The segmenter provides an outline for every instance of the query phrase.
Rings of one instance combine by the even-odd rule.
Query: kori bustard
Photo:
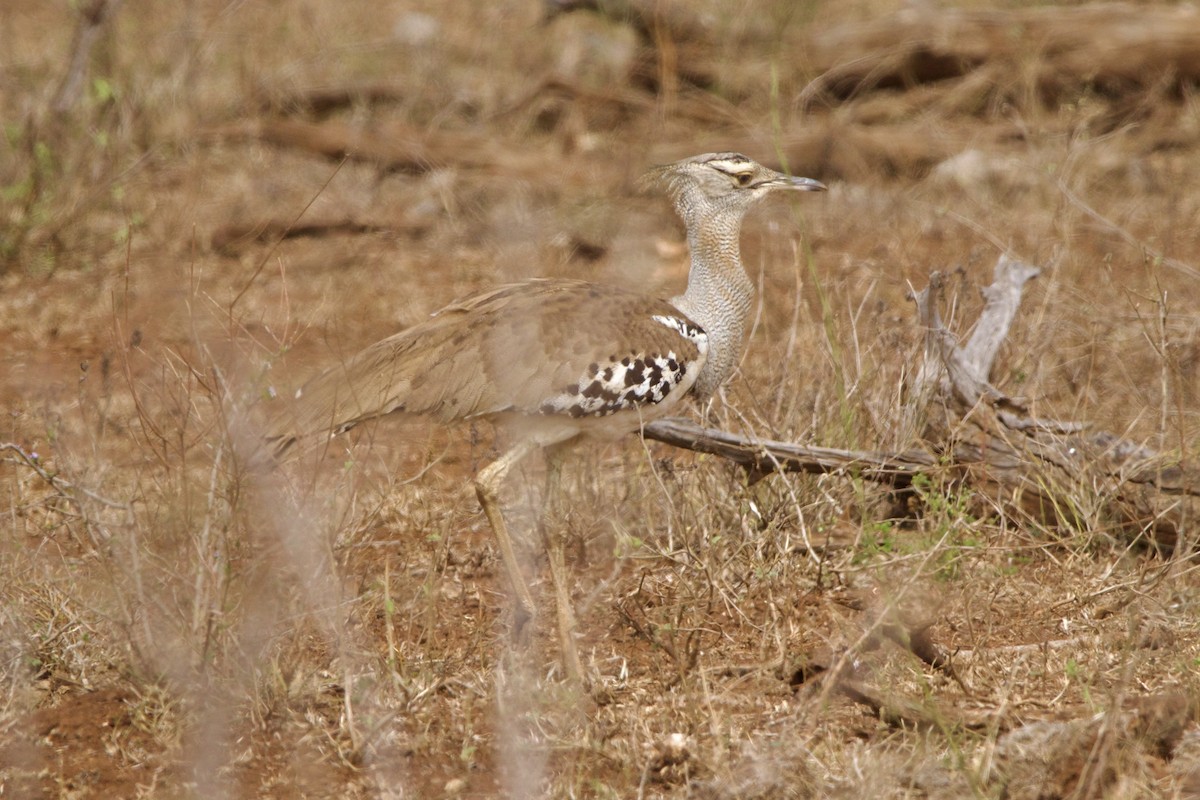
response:
[[[517,560],[501,507],[502,482],[512,467],[536,449],[547,455],[546,506],[556,499],[562,450],[586,436],[613,437],[637,431],[647,422],[672,412],[686,397],[705,399],[730,376],[739,358],[754,288],[741,263],[738,240],[744,214],[756,202],[778,190],[820,191],[826,187],[814,180],[781,174],[737,153],[709,153],[652,169],[642,181],[666,190],[686,226],[691,263],[685,292],[664,300],[628,288],[564,279],[532,279],[495,288],[446,306],[426,321],[378,342],[308,381],[296,394],[296,400],[269,424],[266,436],[277,457],[308,448],[361,423],[390,414],[424,414],[446,421],[487,418],[507,432],[510,448],[476,474],[473,486],[491,527],[515,595],[517,628],[533,618],[536,606]],[[575,620],[563,554],[563,536],[542,525],[556,601],[558,635],[565,672],[574,682],[585,682],[575,643]]]

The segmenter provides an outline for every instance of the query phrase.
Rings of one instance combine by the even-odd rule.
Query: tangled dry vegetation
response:
[[[1200,396],[1200,63],[1200,13],[1165,4],[965,8],[761,0],[735,4],[657,0],[253,4],[6,0],[0,7],[0,214],[0,634],[0,795],[27,797],[1193,797],[1200,794],[1200,594],[1191,503]],[[598,690],[581,699],[561,681],[549,624],[529,648],[510,643],[507,589],[485,524],[463,482],[493,450],[488,430],[395,424],[357,431],[318,460],[271,474],[245,462],[262,411],[312,371],[476,288],[530,275],[580,276],[675,293],[686,271],[680,228],[662,199],[636,194],[633,181],[645,166],[712,149],[734,149],[830,184],[828,196],[758,209],[744,231],[744,258],[761,291],[741,372],[695,421],[740,439],[745,464],[635,438],[588,450],[569,466],[561,523],[569,534],[584,663]],[[1018,286],[1000,337],[972,337],[997,260],[1040,270]],[[513,528],[530,531],[540,497],[539,464],[514,479]],[[532,542],[522,555],[544,603],[551,593]],[[801,471],[767,474],[797,452]],[[765,458],[764,439],[799,448]]]

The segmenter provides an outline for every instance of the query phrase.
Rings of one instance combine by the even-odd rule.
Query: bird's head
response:
[[[813,179],[789,176],[766,167],[739,153],[726,152],[699,155],[654,168],[645,174],[641,180],[643,187],[660,187],[669,193],[684,220],[692,219],[696,213],[730,212],[742,213],[756,202],[776,190],[821,191],[826,189],[825,185]]]

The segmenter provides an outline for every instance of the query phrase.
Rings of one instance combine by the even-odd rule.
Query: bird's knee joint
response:
[[[496,490],[490,483],[476,479],[474,482],[474,488],[477,496],[481,504],[485,506],[498,502],[498,494]]]

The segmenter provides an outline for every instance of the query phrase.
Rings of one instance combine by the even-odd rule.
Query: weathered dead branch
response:
[[[937,165],[957,153],[962,145],[952,135],[928,136],[927,122],[921,120],[866,124],[859,122],[859,115],[852,109],[843,117],[825,119],[814,116],[787,134],[781,145],[791,167],[799,173],[826,179],[843,179],[851,181],[876,181],[883,177],[897,179],[921,179]]]
[[[899,453],[835,450],[745,437],[673,419],[654,422],[643,429],[646,437],[687,449],[719,455],[743,466],[755,476],[777,471],[852,474],[899,488],[907,487],[916,474],[937,471],[989,497],[999,511],[1026,514],[1048,523],[1072,526],[1097,525],[1135,537],[1145,535],[1156,547],[1171,550],[1200,500],[1200,477],[1176,458],[1104,431],[1090,432],[1084,423],[1033,417],[1022,399],[1009,396],[988,381],[993,364],[1015,318],[1025,284],[1039,273],[1037,269],[1001,256],[991,285],[984,290],[985,304],[971,338],[963,347],[945,326],[937,309],[945,277],[933,272],[928,287],[912,295],[926,336],[925,357],[910,392],[902,422],[921,445]]]
[[[901,88],[968,76],[975,71],[1007,65],[1012,80],[1029,80],[1029,57],[1037,56],[1032,82],[1041,97],[1050,102],[1088,86],[1112,97],[1168,80],[1169,89],[1200,81],[1200,13],[1188,6],[1145,7],[1121,3],[1107,3],[1068,8],[1054,7],[1009,10],[908,9],[868,23],[825,29],[812,37],[813,65],[821,76],[805,90],[805,101],[825,95],[843,99],[876,89]]]
[[[251,244],[268,242],[273,243],[287,239],[342,235],[382,233],[419,237],[428,232],[430,226],[426,224],[380,224],[350,219],[342,219],[294,223],[289,220],[274,218],[245,222],[233,222],[216,229],[211,236],[211,247],[222,254],[231,255]]]
[[[358,83],[312,87],[292,92],[277,94],[263,91],[255,102],[261,112],[282,113],[297,112],[322,117],[361,104],[372,106],[405,102],[411,92],[398,83]]]
[[[896,454],[867,451],[855,451],[809,446],[781,441],[749,438],[717,429],[703,427],[686,419],[670,418],[649,423],[643,430],[645,437],[685,449],[721,456],[742,465],[753,474],[767,474],[773,472],[802,472],[811,474],[852,473],[901,488],[908,486],[914,475],[933,468],[936,463],[934,457],[925,451],[915,449]]]
[[[916,701],[873,685],[867,670],[855,666],[858,659],[846,657],[847,653],[827,652],[812,655],[794,670],[789,682],[792,686],[811,694],[836,693],[866,707],[882,721],[892,726],[921,730],[937,730],[953,727],[982,730],[995,723],[982,714],[966,712],[952,705],[943,704],[930,697]],[[866,643],[866,649],[876,649],[882,637],[886,637],[952,677],[962,686],[947,661],[939,665],[930,662],[927,652],[923,654],[914,651],[907,635],[900,636],[897,630],[880,630],[879,635]]]
[[[1025,283],[1037,274],[1037,270],[1002,256],[996,267],[994,282],[985,292],[986,303],[974,336],[965,348],[960,348],[937,314],[937,301],[944,284],[941,275],[934,273],[927,288],[914,296],[927,336],[925,376],[931,363],[942,369],[941,388],[925,407],[927,426],[921,439],[936,443],[947,462],[963,467],[963,480],[988,493],[1004,508],[1019,507],[1047,521],[1076,525],[1100,522],[1133,532],[1149,534],[1156,545],[1171,549],[1200,492],[1200,480],[1172,457],[1104,431],[1090,432],[1079,422],[1041,419],[1031,416],[1020,399],[1010,397],[988,383],[988,374],[1011,323]]]
[[[348,159],[373,163],[383,170],[417,174],[440,168],[458,167],[518,174],[536,175],[544,168],[545,160],[540,156],[506,147],[487,136],[455,131],[427,131],[397,123],[366,127],[335,120],[316,122],[287,119],[263,119],[231,125],[213,131],[217,137],[232,139],[255,139],[278,146],[300,149],[331,159]]]

